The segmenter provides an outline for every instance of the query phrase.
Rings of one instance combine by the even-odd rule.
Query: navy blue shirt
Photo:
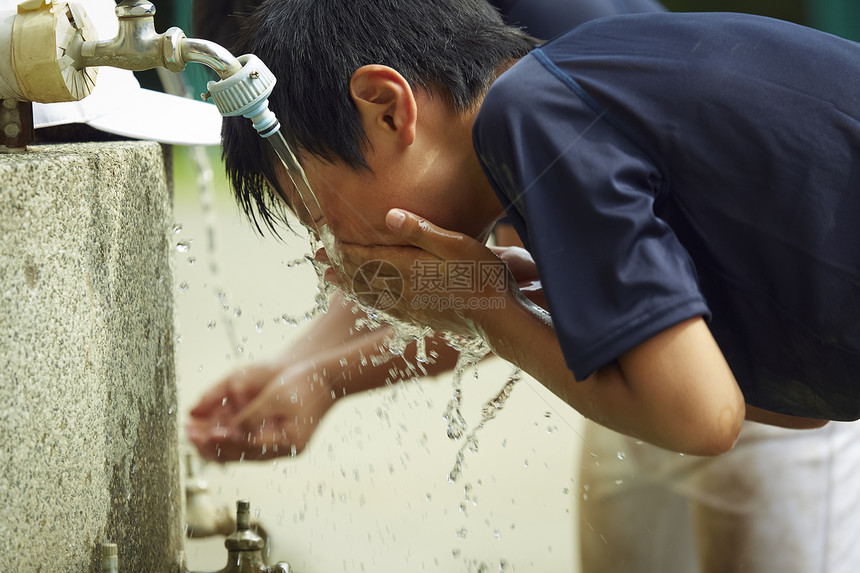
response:
[[[489,0],[500,12],[507,23],[523,27],[530,35],[543,39],[549,39],[569,29],[587,21],[602,17],[624,14],[662,11],[666,9],[656,0]]]
[[[703,314],[750,404],[786,414],[844,420],[860,416],[860,44],[778,20],[739,14],[661,14],[610,17],[583,24],[532,52],[500,77],[489,91],[474,126],[474,143],[479,157],[510,218],[537,263],[552,317],[567,363],[579,380],[671,325]]]

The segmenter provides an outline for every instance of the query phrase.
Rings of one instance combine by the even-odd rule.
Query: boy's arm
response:
[[[419,294],[407,290],[399,310],[403,317],[433,327],[436,331],[476,332],[483,336],[496,354],[519,366],[584,415],[606,426],[665,448],[692,454],[716,454],[730,449],[737,438],[744,416],[743,397],[719,349],[701,318],[691,319],[666,330],[624,354],[583,381],[576,381],[566,364],[548,313],[527,299],[514,287],[504,293],[504,305],[469,305],[457,311],[415,307],[411,301]],[[464,235],[443,230],[410,213],[399,219],[392,210],[387,220],[391,229],[416,248],[342,246],[342,254],[348,268],[327,271],[326,280],[346,283],[345,277],[365,260],[382,258],[391,262],[408,278],[415,260],[492,262],[496,256],[485,246]],[[477,292],[474,297],[501,296],[495,292]],[[469,310],[482,307],[494,310]]]
[[[577,381],[566,364],[554,330],[548,316],[528,301],[520,301],[504,313],[489,314],[481,319],[483,334],[495,353],[520,366],[586,417],[609,428],[667,449],[695,455],[714,455],[730,450],[736,440],[744,418],[744,398],[702,318],[693,318],[668,329],[620,356],[616,361],[602,367],[584,381]]]
[[[224,462],[241,459],[262,459],[302,452],[324,414],[342,397],[383,386],[391,379],[390,369],[404,370],[407,362],[415,365],[416,343],[408,345],[402,358],[389,355],[382,361],[370,359],[382,354],[383,342],[391,330],[383,327],[369,332],[354,332],[356,316],[351,307],[334,299],[328,313],[316,319],[306,335],[275,360],[249,365],[233,372],[207,391],[192,409],[185,432],[202,457]],[[426,340],[427,350],[436,353],[434,363],[421,365],[429,376],[454,368],[458,352],[440,339]]]
[[[207,391],[190,412],[191,418],[186,427],[187,436],[203,457],[224,462],[243,458],[258,459],[289,455],[303,450],[323,417],[339,398],[385,385],[392,367],[404,368],[403,360],[396,359],[380,364],[361,364],[361,357],[375,356],[391,329],[386,327],[358,333],[355,329],[356,320],[364,315],[351,304],[344,301],[340,290],[332,296],[328,312],[315,319],[303,336],[273,360],[244,366],[229,374]],[[524,291],[536,301],[542,301],[533,262],[524,249],[500,249],[499,254],[515,275],[529,282],[531,289],[524,287]],[[438,337],[425,341],[427,349],[436,353],[434,362],[421,365],[428,376],[435,376],[454,368],[460,353]],[[507,236],[496,236],[497,244],[521,244],[511,227]],[[404,357],[408,363],[415,364],[416,342],[405,348]]]

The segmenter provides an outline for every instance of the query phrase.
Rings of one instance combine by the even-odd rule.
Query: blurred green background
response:
[[[753,13],[782,19],[821,29],[860,42],[860,1],[856,0],[662,0],[663,4],[671,11],[716,11]],[[156,29],[161,32],[172,26],[178,26],[191,37],[196,37],[192,24],[192,0],[151,0],[156,6]],[[197,99],[206,90],[206,82],[219,78],[205,66],[191,65],[182,74],[191,95]],[[188,149],[176,148],[176,186],[181,196],[183,188],[194,187],[192,168],[187,168]],[[217,195],[222,198],[225,185],[221,176],[222,167],[216,149],[208,149],[207,153],[216,172],[216,183],[219,190]],[[162,89],[155,71],[138,73],[141,84],[152,89]],[[213,5],[221,4],[227,0],[213,0]],[[198,5],[209,5],[206,1]]]
[[[672,11],[715,11],[746,12],[775,17],[816,27],[860,41],[860,4],[855,0],[663,0],[663,4]],[[158,10],[157,23],[158,30],[171,26],[178,26],[187,31],[190,29],[191,15],[191,0],[153,0]]]
[[[663,4],[671,11],[712,11],[745,12],[774,17],[818,28],[860,42],[860,1],[856,0],[662,0]],[[172,26],[178,26],[190,36],[195,35],[191,25],[192,0],[152,0],[157,9],[156,20],[156,29],[162,31]],[[184,73],[186,80],[192,88],[192,93],[198,95],[203,92],[207,81],[217,78],[211,71],[202,66],[189,66]],[[140,80],[149,87],[156,85],[154,77],[148,76]]]

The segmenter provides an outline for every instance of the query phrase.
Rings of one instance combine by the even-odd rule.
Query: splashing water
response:
[[[206,235],[206,252],[208,259],[208,269],[212,284],[212,291],[220,302],[224,321],[225,331],[230,347],[233,351],[233,357],[237,356],[236,349],[240,347],[233,322],[226,310],[230,307],[225,302],[226,295],[219,285],[221,274],[218,265],[218,256],[215,239],[218,222],[214,207],[215,189],[213,171],[211,165],[204,149],[198,146],[191,146],[191,155],[196,168],[199,198],[203,215]],[[192,240],[179,241],[176,246],[178,252],[187,253],[191,249]],[[177,235],[182,232],[181,224],[175,224],[172,231]],[[189,255],[188,260],[191,265],[196,261],[195,257]]]
[[[521,379],[522,372],[519,368],[515,368],[508,380],[497,394],[497,395],[485,403],[482,409],[482,416],[480,421],[475,427],[467,436],[463,444],[457,452],[455,463],[448,475],[448,479],[449,483],[455,483],[461,474],[466,449],[477,453],[478,449],[477,432],[481,429],[502,410],[507,400],[510,396],[516,383]]]
[[[456,336],[447,333],[444,337],[447,343],[459,353],[452,380],[453,392],[452,396],[448,403],[443,419],[448,423],[447,434],[450,439],[457,440],[461,439],[468,430],[468,425],[461,413],[462,391],[462,384],[463,376],[467,369],[472,368],[477,378],[477,363],[490,351],[485,342],[479,338]]]
[[[491,351],[481,337],[441,333],[445,341],[459,353],[452,381],[453,393],[442,419],[448,422],[447,434],[452,440],[466,439],[457,454],[455,464],[448,476],[449,482],[455,482],[461,473],[465,450],[477,451],[478,444],[476,435],[504,406],[521,374],[521,369],[515,369],[499,392],[483,406],[481,420],[467,436],[468,425],[461,412],[463,374],[470,368],[477,374],[477,363]],[[385,312],[365,304],[352,294],[344,293],[345,300],[353,304],[354,311],[361,316],[356,319],[355,330],[389,327],[390,333],[383,342],[383,355],[370,357],[374,366],[383,363],[395,356],[401,357],[408,364],[404,374],[414,377],[428,374],[423,364],[432,364],[435,358],[427,354],[426,339],[435,334],[430,327],[417,325],[397,319]],[[267,138],[281,161],[291,182],[298,193],[310,221],[314,222],[314,228],[307,227],[311,243],[311,254],[323,247],[332,265],[339,266],[341,262],[335,236],[327,225],[315,225],[323,218],[319,202],[308,181],[306,174],[280,132],[277,131]],[[297,324],[302,320],[310,320],[318,314],[327,312],[329,299],[334,287],[323,280],[326,265],[316,262],[312,254],[288,264],[288,268],[309,261],[313,266],[319,281],[314,308],[301,318],[283,315],[282,320],[289,324]],[[416,365],[405,358],[405,350],[413,341],[416,345]]]
[[[311,254],[306,254],[302,258],[293,260],[286,263],[287,268],[291,269],[307,264],[311,265],[317,277],[317,289],[311,308],[300,315],[295,315],[287,313],[282,313],[277,319],[289,326],[295,326],[314,319],[319,315],[327,312],[329,307],[329,299],[335,288],[331,285],[325,282],[324,275],[325,266],[317,262]],[[313,234],[311,234],[310,244],[312,253],[320,248],[321,243],[314,238]]]

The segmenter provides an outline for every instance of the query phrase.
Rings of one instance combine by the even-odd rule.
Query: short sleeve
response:
[[[552,319],[568,365],[579,380],[656,334],[688,318],[708,314],[708,308],[698,286],[694,264],[668,224],[655,214],[654,206],[666,184],[654,159],[613,119],[611,110],[600,109],[571,79],[557,75],[533,54],[520,61],[497,81],[488,94],[473,130],[476,151],[492,184],[537,263]]]

